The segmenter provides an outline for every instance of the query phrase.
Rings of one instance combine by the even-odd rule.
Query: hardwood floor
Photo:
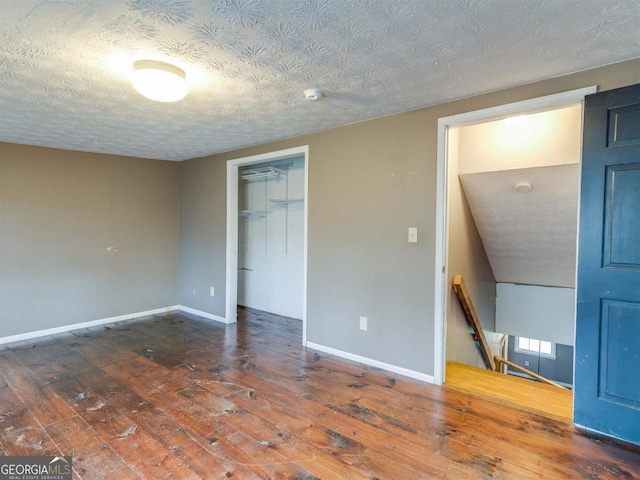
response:
[[[177,312],[4,346],[0,351],[0,455],[73,455],[77,479],[216,479],[412,479],[640,479],[640,451],[594,440],[581,435],[567,424],[504,406],[447,388],[433,386],[300,347],[301,323],[259,311],[240,309],[238,325],[226,326]]]
[[[452,362],[447,364],[446,371],[446,385],[457,390],[469,393],[494,401],[569,423],[572,419],[572,412],[573,394],[571,390],[537,382],[522,378],[458,363]]]

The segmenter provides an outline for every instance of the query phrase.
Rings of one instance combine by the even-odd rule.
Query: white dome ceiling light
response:
[[[174,102],[183,99],[186,95],[189,89],[185,72],[181,69],[175,66],[165,62],[153,60],[138,60],[133,65],[132,84],[137,91],[144,96],[152,100],[160,102]]]
[[[533,187],[531,183],[527,182],[519,182],[514,185],[514,187],[515,191],[519,193],[530,193]]]

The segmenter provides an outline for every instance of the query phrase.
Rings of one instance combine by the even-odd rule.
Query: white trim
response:
[[[225,323],[229,324],[237,322],[237,279],[238,273],[237,268],[238,260],[237,256],[238,236],[238,165],[228,161],[227,166],[227,208],[226,231],[226,241],[225,304]]]
[[[308,193],[309,181],[309,161],[308,146],[305,146],[305,153],[304,187],[303,222],[303,268],[302,303],[303,307],[302,318],[302,345],[307,346],[307,281],[308,273],[307,265],[308,253],[308,217],[309,197]]]
[[[447,158],[448,126],[439,119],[438,124],[436,204],[435,279],[434,320],[434,383],[441,386],[444,381],[445,362],[447,299],[446,288],[448,274],[446,258],[448,241],[448,165]]]
[[[496,120],[518,114],[528,114],[560,108],[582,102],[585,96],[597,92],[597,85],[559,93],[546,96],[474,111],[440,118],[438,121],[444,123],[447,127],[454,126],[461,126],[484,122],[488,120]]]
[[[308,206],[309,200],[308,189],[309,167],[309,147],[307,145],[256,155],[231,160],[227,161],[227,220],[226,251],[226,284],[225,307],[225,323],[229,324],[237,322],[236,306],[237,302],[237,282],[238,254],[237,250],[238,238],[238,168],[243,166],[304,155],[305,168],[304,191],[304,230],[303,235],[304,239],[303,254],[303,297],[302,324],[303,328],[302,339],[302,344],[307,345],[307,301],[308,225]]]
[[[107,324],[130,319],[171,312],[177,310],[184,308],[178,305],[167,307],[117,316],[80,323],[73,324],[41,330],[5,337],[0,337],[0,345],[3,344],[27,340],[60,333]]]
[[[206,318],[212,320],[226,324],[227,323],[225,318],[199,310],[188,307],[182,305],[178,305],[178,310],[188,313]]]
[[[437,158],[437,170],[435,264],[436,268],[435,277],[434,328],[434,383],[441,385],[444,381],[445,372],[446,336],[446,310],[448,290],[446,258],[447,260],[448,236],[447,216],[448,212],[448,185],[447,132],[450,127],[468,125],[503,118],[511,115],[536,112],[554,109],[582,102],[585,96],[597,92],[597,85],[542,97],[441,118],[438,119]]]
[[[390,364],[361,356],[322,345],[311,342],[307,342],[306,347],[312,349],[364,364],[409,377],[415,379],[429,383],[434,383],[434,377],[430,375],[419,372]]]

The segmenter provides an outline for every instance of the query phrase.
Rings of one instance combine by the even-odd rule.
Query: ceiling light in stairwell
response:
[[[162,102],[174,102],[180,100],[186,96],[189,88],[186,78],[186,73],[180,68],[165,62],[153,60],[140,60],[133,63],[132,83],[135,89],[144,96],[152,100]]]
[[[514,187],[515,191],[519,193],[530,193],[533,187],[531,183],[527,182],[519,182],[514,185]]]
[[[528,115],[516,115],[518,116],[509,117],[504,119],[505,124],[509,126],[510,127],[516,127],[521,126],[527,123],[528,117]]]

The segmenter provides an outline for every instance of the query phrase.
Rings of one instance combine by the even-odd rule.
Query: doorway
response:
[[[451,311],[452,303],[457,301],[451,290],[450,278],[455,274],[467,274],[472,277],[476,273],[475,268],[489,270],[489,275],[494,278],[492,270],[497,270],[492,286],[486,278],[476,278],[480,297],[486,297],[487,292],[493,291],[493,298],[479,300],[481,310],[488,313],[483,320],[483,327],[492,332],[500,331],[496,326],[496,322],[500,323],[500,318],[492,315],[495,310],[495,290],[498,284],[498,311],[505,311],[505,298],[518,296],[518,301],[522,301],[522,287],[526,290],[525,295],[531,294],[532,302],[536,295],[559,294],[564,302],[569,304],[570,311],[567,316],[570,332],[564,332],[563,343],[573,344],[573,335],[575,320],[575,248],[577,241],[575,234],[577,219],[577,193],[579,173],[582,103],[585,95],[595,92],[595,87],[578,90],[475,112],[439,119],[438,156],[438,223],[436,231],[439,232],[436,244],[436,314],[435,331],[436,345],[434,378],[436,383],[441,384],[445,381],[447,359],[455,358],[457,352],[452,349],[447,355],[447,339],[449,334],[454,335],[466,336],[465,342],[469,343],[467,330],[462,331],[459,325],[457,334],[447,318]],[[509,204],[520,201],[525,196],[517,197],[514,192],[531,187],[527,185],[516,186],[524,173],[532,176],[534,185],[541,177],[540,190],[535,194],[542,195],[543,185],[546,190],[549,176],[571,174],[575,180],[573,216],[573,236],[569,246],[573,248],[569,261],[574,263],[570,268],[564,265],[565,278],[542,279],[535,277],[536,264],[525,265],[524,270],[525,276],[514,274],[513,264],[509,274],[508,261],[496,262],[496,251],[491,252],[491,245],[484,254],[486,266],[473,259],[474,251],[463,244],[462,255],[457,251],[460,222],[460,216],[448,217],[450,206],[459,200],[458,196],[475,196],[474,202],[480,205],[476,210],[481,209],[487,210],[491,203]],[[535,117],[543,116],[543,112],[571,110],[572,104],[579,115],[575,132],[577,148],[575,155],[574,165],[559,165],[565,162],[554,159],[538,159],[522,168],[523,164],[504,165],[511,160],[490,152],[479,153],[475,150],[477,164],[470,167],[468,160],[461,170],[457,164],[458,156],[464,153],[458,150],[460,135],[467,129],[466,137],[476,135],[486,143],[492,128],[505,123],[502,119],[518,116],[517,121],[527,120],[523,115],[528,115],[530,123]],[[527,143],[535,143],[535,134],[530,124],[528,128],[512,129],[511,137],[507,140],[519,147]],[[543,326],[537,325],[537,321],[530,319],[523,323],[530,328],[519,334],[523,339],[536,338],[532,332],[539,332]],[[489,341],[493,343],[492,353],[500,354],[501,345],[505,345],[503,336],[488,334]],[[511,185],[503,190],[513,197],[496,195],[495,183],[498,179]],[[451,271],[460,268],[459,256],[472,258],[462,265],[467,271]],[[548,285],[564,288],[535,290],[531,285]],[[518,341],[517,335],[510,335],[512,356],[514,346]],[[498,217],[508,219],[508,208],[504,208]],[[516,219],[526,231],[528,219]],[[474,224],[474,219],[469,210],[474,210],[473,205],[465,212]],[[493,232],[489,221],[489,234],[500,234],[500,229]],[[484,238],[480,241],[480,249],[484,250]],[[572,170],[569,172],[549,172],[555,170]],[[527,313],[526,306],[517,314]],[[564,187],[560,184],[557,188],[561,193]],[[529,363],[526,356],[520,361]],[[452,189],[459,184],[459,192]],[[503,279],[510,274],[514,279]],[[451,257],[451,247],[456,255]],[[452,348],[451,337],[448,348]],[[498,251],[502,248],[498,241]],[[492,249],[496,250],[495,241]],[[461,181],[457,182],[459,173]],[[488,229],[485,223],[484,230]],[[545,190],[545,195],[550,194]]]
[[[227,219],[226,304],[225,323],[235,323],[237,319],[237,306],[240,302],[254,308],[274,310],[273,313],[302,318],[302,344],[306,346],[307,330],[307,249],[308,201],[308,145],[227,161]],[[302,267],[292,271],[292,278],[279,278],[280,285],[294,285],[297,297],[292,308],[269,296],[270,285],[261,291],[255,287],[256,282],[269,280],[247,264],[250,258],[257,264],[267,266],[279,257],[283,258],[295,250]],[[298,212],[297,221],[302,229],[301,239],[293,240],[289,235],[294,212]],[[247,234],[253,234],[254,252],[247,245]],[[268,256],[270,239],[278,245],[272,245],[271,251],[278,250],[275,255]],[[296,177],[296,190],[289,190],[293,177]],[[251,283],[247,283],[247,274],[252,274]],[[241,283],[239,296],[239,274]]]

